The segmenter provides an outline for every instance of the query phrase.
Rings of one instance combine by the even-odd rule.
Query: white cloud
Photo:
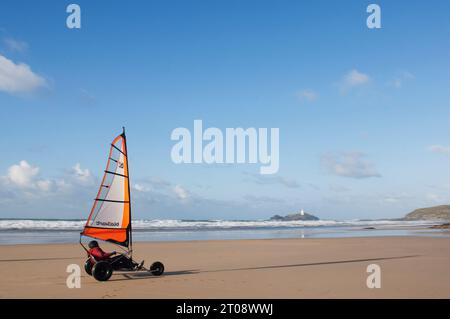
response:
[[[176,185],[173,189],[174,192],[178,199],[179,199],[183,200],[188,198],[189,196],[189,194],[187,190],[180,185]]]
[[[77,181],[73,174],[69,174],[69,170],[65,170],[60,176],[54,177],[41,176],[41,169],[25,160],[21,160],[18,164],[11,165],[0,178],[0,197],[1,209],[0,214],[3,217],[54,217],[61,218],[69,213],[76,218],[83,218],[87,217],[82,213],[89,211],[96,188],[94,186],[83,184]]]
[[[146,192],[150,191],[150,188],[144,185],[136,183],[133,187],[133,189],[139,192]]]
[[[433,203],[438,203],[443,202],[445,201],[443,197],[437,194],[433,193],[428,193],[426,196],[426,200]]]
[[[36,183],[37,188],[42,191],[45,192],[46,192],[50,191],[53,185],[53,182],[49,180],[38,180]]]
[[[254,183],[262,185],[275,184],[280,184],[288,188],[298,188],[301,186],[295,180],[286,178],[281,176],[273,176],[257,174],[253,174],[245,172],[244,171],[244,175],[248,176],[250,181],[254,182]]]
[[[376,177],[381,177],[380,173],[378,172],[373,163],[364,159],[366,155],[360,152],[345,152],[338,154],[326,154],[322,156],[321,160],[324,167],[332,174],[339,176],[361,179],[363,178]]]
[[[26,42],[19,40],[11,38],[4,38],[3,41],[8,49],[13,52],[17,52],[22,53],[28,50],[28,45]]]
[[[450,156],[450,147],[446,146],[438,145],[431,145],[429,148],[430,151],[437,153],[444,154]]]
[[[14,187],[18,189],[27,191],[36,190],[44,192],[47,192],[51,190],[54,184],[51,180],[39,178],[39,167],[30,165],[27,161],[23,160],[16,164],[10,166],[7,172],[7,175],[2,178],[3,183]]]
[[[306,100],[310,102],[311,102],[315,101],[318,97],[318,94],[314,91],[310,89],[304,89],[297,92],[296,95],[297,96],[299,100]]]
[[[384,198],[384,201],[387,203],[396,203],[400,200],[398,198],[394,197],[388,197]]]
[[[356,86],[364,84],[368,82],[369,80],[369,76],[365,74],[358,71],[359,70],[353,69],[355,70],[351,70],[345,77],[345,83],[350,86]]]
[[[39,168],[31,165],[27,161],[23,160],[18,164],[12,166],[8,170],[7,179],[13,184],[22,188],[28,188],[34,186],[34,180],[39,172]]]
[[[158,192],[170,190],[172,187],[172,183],[161,178],[157,177],[149,177],[147,178],[142,178],[138,180],[138,182],[133,185],[132,184],[133,190],[134,189],[139,192],[147,192],[156,191]]]
[[[21,63],[16,64],[4,56],[0,54],[0,90],[9,93],[27,93],[32,92],[40,88],[48,86],[46,80],[42,77],[34,73],[28,65]]]
[[[389,85],[395,88],[400,89],[406,81],[409,81],[415,79],[415,77],[412,73],[405,71],[395,77],[395,78],[388,82],[388,86]]]
[[[40,168],[29,163],[25,159],[16,164],[12,165],[9,167],[5,176],[0,176],[0,183],[2,188],[14,191],[18,194],[22,193],[26,193],[29,195],[41,195],[50,193],[54,194],[72,192],[94,185],[94,178],[90,173],[88,169],[83,169],[79,163],[73,166],[68,173],[58,178],[42,178],[40,175]]]
[[[370,82],[370,77],[366,74],[362,73],[355,69],[353,69],[346,74],[340,82],[341,92],[344,93],[353,88],[364,85]]]
[[[91,182],[92,181],[92,177],[90,171],[87,169],[82,169],[80,163],[76,163],[72,168],[72,173],[76,180],[83,183]]]
[[[400,204],[411,201],[412,195],[405,192],[402,192],[402,193],[379,195],[379,196],[382,200],[383,203],[390,204]]]
[[[157,198],[165,198],[173,200],[174,197],[180,200],[192,199],[195,195],[184,187],[179,184],[173,184],[168,181],[158,177],[149,177],[147,178],[141,179],[131,187],[137,192],[135,193],[140,195],[138,196],[151,197],[153,201]]]

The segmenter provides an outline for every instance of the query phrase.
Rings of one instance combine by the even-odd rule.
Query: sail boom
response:
[[[89,226],[85,226],[85,228],[99,228],[103,229],[118,230],[127,230],[127,228],[121,228],[105,227],[97,227]]]
[[[121,174],[105,170],[104,172],[108,174],[111,174],[120,176],[126,178],[128,178],[128,176]]]
[[[97,198],[93,200],[98,201],[109,202],[116,203],[129,203],[129,201],[125,201],[115,200],[101,199]]]

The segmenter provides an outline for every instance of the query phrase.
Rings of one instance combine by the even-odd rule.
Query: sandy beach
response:
[[[135,243],[135,259],[145,259],[147,265],[156,260],[163,261],[166,266],[166,274],[160,278],[141,273],[115,273],[109,282],[97,282],[82,270],[81,289],[68,289],[66,285],[66,267],[70,264],[83,265],[86,256],[78,244],[16,245],[0,245],[0,298],[7,298],[450,298],[450,238],[411,237],[377,238],[303,239],[241,240]],[[369,289],[366,284],[367,274],[366,269],[371,263],[381,266],[381,289]]]

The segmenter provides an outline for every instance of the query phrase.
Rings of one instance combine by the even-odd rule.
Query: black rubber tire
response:
[[[90,259],[87,259],[84,265],[84,268],[87,274],[91,276],[92,276],[92,269],[93,267]]]
[[[156,262],[154,262],[150,267],[150,271],[153,275],[157,276],[161,276],[164,272],[164,264],[158,261]]]
[[[109,280],[112,275],[113,271],[113,269],[110,263],[106,261],[100,261],[94,264],[92,271],[92,274],[95,279],[99,281],[105,281]]]

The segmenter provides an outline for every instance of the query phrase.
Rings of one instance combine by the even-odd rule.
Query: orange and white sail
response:
[[[82,234],[83,235],[98,239],[115,243],[127,247],[131,245],[131,220],[130,197],[129,179],[127,149],[125,132],[115,138],[111,145],[108,161],[101,185]]]

